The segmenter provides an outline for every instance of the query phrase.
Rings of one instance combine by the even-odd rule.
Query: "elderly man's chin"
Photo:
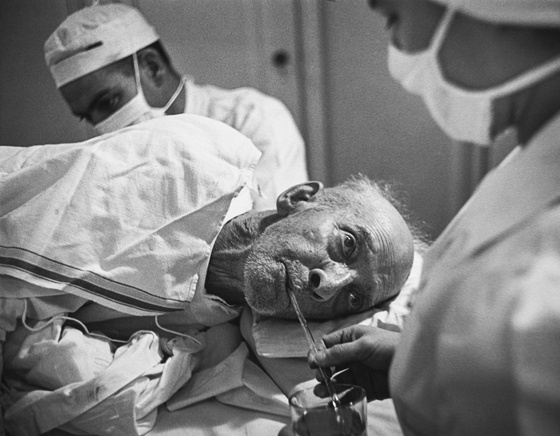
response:
[[[279,317],[284,317],[293,312],[290,306],[289,298],[286,287],[286,283],[285,266],[280,262],[276,262],[267,255],[255,256],[254,254],[249,256],[244,271],[244,292],[247,303],[255,312],[264,315]]]
[[[248,303],[253,312],[259,315],[264,316],[277,318],[282,319],[286,319],[297,320],[297,317],[295,313],[291,308],[281,307],[274,307],[274,306],[261,301],[253,301],[250,303]]]
[[[254,313],[264,316],[290,320],[298,320],[296,313],[289,301],[284,302],[280,299],[276,299],[275,301],[265,299],[256,297],[256,298],[247,299],[247,303]],[[335,314],[333,308],[319,305],[317,305],[312,308],[308,307],[301,308],[306,319],[310,321],[316,321],[329,320],[341,316],[341,314]]]

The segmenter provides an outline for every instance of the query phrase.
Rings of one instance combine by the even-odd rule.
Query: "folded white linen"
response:
[[[239,387],[243,385],[242,379],[243,369],[248,353],[248,349],[244,343],[240,343],[234,352],[216,365],[202,370],[194,374],[192,378],[171,398],[166,403],[167,408],[171,411],[179,409],[213,397],[217,395]]]
[[[31,332],[24,328],[19,328],[10,335],[10,340],[5,347],[5,369],[8,375],[6,382],[12,384],[8,377],[12,371],[18,371],[25,372],[25,381],[41,389],[55,390],[63,386],[92,379],[102,373],[113,361],[114,346],[108,339],[95,336],[86,335],[81,331],[72,327],[63,327],[64,319],[56,319],[47,326],[35,332]],[[42,323],[38,323],[34,328],[39,328]]]
[[[196,362],[196,355],[203,347],[203,341],[187,337],[175,338],[166,347],[172,350],[172,356],[164,356],[160,346],[160,338],[152,332],[138,332],[128,343],[107,354],[113,359],[95,374],[81,374],[87,378],[64,384],[70,380],[56,380],[51,378],[45,383],[47,388],[57,381],[63,385],[53,390],[35,389],[23,395],[13,404],[6,408],[4,417],[7,429],[12,436],[30,436],[42,434],[54,428],[60,428],[78,434],[116,434],[143,435],[152,428],[156,419],[158,406],[164,402],[183,384],[189,379]],[[41,383],[41,379],[36,377],[40,371],[47,372],[61,364],[71,366],[71,362],[61,362],[66,356],[61,353],[58,360],[50,353],[42,353],[38,350],[37,356],[27,356],[36,371],[33,381]],[[57,328],[51,332],[54,337],[58,335]],[[96,340],[88,337],[90,343]],[[49,335],[48,329],[43,335]]]
[[[243,368],[242,381],[242,386],[225,392],[217,396],[217,400],[223,403],[251,410],[268,413],[281,416],[290,417],[289,407],[287,398],[269,376],[255,363],[247,359]]]
[[[171,398],[166,403],[168,410],[175,411],[214,397],[220,402],[245,409],[254,410],[282,416],[289,416],[288,402],[286,397],[263,370],[248,358],[248,349],[245,343],[241,342],[235,351],[222,361],[216,365],[194,373],[190,380]]]
[[[214,397],[220,402],[245,409],[254,410],[282,416],[290,416],[286,397],[263,370],[248,358],[249,351],[246,344],[242,340],[241,334],[237,326],[227,323],[209,329],[206,333],[206,344],[200,361],[190,380],[173,395],[166,403],[167,409],[172,412]]]
[[[0,146],[0,273],[36,285],[42,293],[70,293],[131,315],[147,315],[183,309],[203,287],[206,268],[214,239],[222,226],[235,197],[252,185],[252,172],[261,154],[248,139],[223,123],[194,115],[178,115],[158,118],[77,144],[55,144],[22,148]],[[250,200],[235,213],[244,212],[251,207]]]
[[[264,412],[246,409],[223,403],[214,398],[172,412],[165,409],[160,410],[156,424],[148,436],[274,436],[278,436],[284,427],[289,424],[290,418],[279,415],[274,415]]]

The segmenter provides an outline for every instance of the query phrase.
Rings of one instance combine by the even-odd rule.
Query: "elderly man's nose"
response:
[[[345,278],[339,274],[335,274],[329,273],[324,270],[319,268],[316,268],[309,271],[309,285],[312,291],[323,300],[328,300],[335,296],[339,290],[345,283]]]

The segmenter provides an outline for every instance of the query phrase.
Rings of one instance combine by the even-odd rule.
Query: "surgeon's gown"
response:
[[[469,202],[427,253],[420,289],[411,314],[405,323],[402,340],[394,359],[390,380],[395,405],[405,434],[430,435],[559,435],[560,429],[560,116],[556,116],[520,153],[486,177]]]

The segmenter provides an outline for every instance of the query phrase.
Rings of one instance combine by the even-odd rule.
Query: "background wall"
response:
[[[390,77],[387,67],[387,47],[388,41],[384,21],[370,10],[365,1],[352,2],[324,2],[324,31],[326,63],[328,67],[326,80],[328,116],[328,131],[329,171],[333,182],[341,181],[349,174],[361,172],[375,179],[383,179],[396,183],[408,196],[414,212],[429,225],[432,235],[438,234],[450,218],[449,201],[451,196],[450,169],[451,153],[450,142],[436,126],[419,98],[408,94]]]
[[[13,145],[24,145],[79,141],[85,138],[86,130],[84,126],[80,126],[71,114],[62,100],[45,65],[43,54],[43,43],[57,26],[67,15],[67,5],[65,1],[4,0],[0,2],[0,144]]]
[[[283,100],[293,112],[308,145],[308,165],[312,177],[331,185],[357,173],[394,182],[408,198],[411,208],[433,237],[438,235],[471,191],[473,172],[464,163],[473,161],[473,152],[463,146],[451,144],[434,124],[419,100],[405,93],[389,76],[386,65],[387,39],[382,21],[368,9],[366,1],[286,0],[126,0],[121,1],[139,7],[158,30],[178,70],[193,75],[198,83],[212,83],[225,87],[252,86]],[[1,0],[0,5],[0,144],[24,146],[57,142],[75,142],[93,136],[93,130],[73,118],[58,93],[44,63],[42,47],[48,36],[68,14],[90,4],[91,0]]]

